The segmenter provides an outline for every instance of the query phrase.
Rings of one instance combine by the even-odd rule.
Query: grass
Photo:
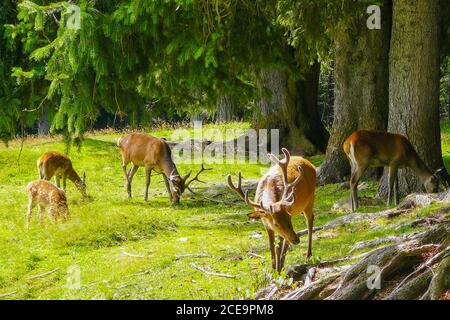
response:
[[[249,221],[245,214],[251,210],[240,202],[215,203],[205,198],[221,190],[227,173],[235,175],[240,169],[246,179],[258,179],[267,168],[264,164],[212,165],[214,169],[203,174],[206,185],[196,184],[195,189],[201,193],[195,197],[186,193],[179,206],[170,205],[160,176],[152,177],[149,203],[143,202],[144,180],[143,169],[139,170],[133,183],[134,199],[128,199],[124,186],[120,157],[115,141],[122,133],[105,131],[87,135],[80,153],[72,149],[71,157],[75,167],[80,173],[86,170],[89,200],[84,200],[72,184],[68,183],[68,196],[72,219],[67,224],[51,225],[48,221],[43,229],[37,224],[35,212],[30,231],[25,233],[24,225],[27,200],[25,189],[27,182],[37,179],[36,160],[44,151],[55,150],[64,151],[64,144],[57,138],[33,138],[25,141],[18,161],[21,146],[19,141],[12,142],[9,147],[0,147],[0,246],[0,295],[11,293],[6,298],[17,299],[230,299],[246,297],[268,282],[272,276],[266,235],[260,222]],[[316,233],[313,245],[313,262],[347,255],[351,247],[358,241],[412,231],[395,227],[395,223],[381,220],[372,225],[352,224],[331,232]],[[315,225],[321,225],[343,214],[331,210],[334,203],[348,195],[348,191],[339,190],[339,185],[327,185],[318,189],[316,194]],[[301,244],[288,253],[286,264],[303,263],[306,250],[306,239],[302,238]],[[444,158],[446,165],[450,164],[450,123],[444,121],[442,125]],[[221,278],[203,273],[193,267],[192,263],[203,268],[236,276],[235,278]],[[218,129],[222,132],[228,128],[247,129],[249,124],[234,124],[203,127]],[[170,138],[173,131],[162,128],[151,132],[153,135]],[[369,182],[369,188],[360,193],[361,196],[374,196],[377,185]],[[295,229],[305,229],[305,222],[302,217],[295,217]],[[368,206],[360,209],[369,212],[381,210],[383,206]],[[177,169],[183,174],[193,166],[180,164]],[[311,159],[317,166],[324,157],[318,156]],[[428,214],[430,210],[423,210],[408,218]],[[248,252],[263,256],[263,259],[251,257]],[[80,278],[80,285],[73,285],[73,280]],[[226,199],[231,200],[236,197],[226,194]],[[34,277],[51,271],[48,275]]]

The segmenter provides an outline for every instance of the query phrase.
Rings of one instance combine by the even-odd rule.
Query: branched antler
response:
[[[201,183],[205,183],[205,182],[198,179],[199,175],[204,171],[212,170],[212,168],[205,168],[203,162],[199,171],[198,171],[194,177],[187,182],[185,184],[186,187],[190,187],[189,186],[193,181],[197,181]],[[186,178],[187,179],[188,175]],[[190,173],[189,174],[190,176]]]
[[[262,200],[259,204],[253,201],[249,198],[249,190],[243,191],[242,188],[242,177],[241,172],[238,172],[238,177],[237,186],[234,185],[232,181],[231,175],[228,175],[227,178],[228,186],[242,198],[246,204],[254,207],[255,208],[265,210],[262,204]]]
[[[288,167],[290,160],[290,153],[286,148],[282,148],[282,151],[286,158],[279,160],[276,156],[272,154],[268,154],[269,159],[273,161],[274,163],[278,164],[282,171],[282,176],[284,189],[283,194],[281,199],[282,205],[287,206],[291,206],[294,204],[295,200],[294,192],[297,185],[301,180],[303,176],[303,169],[299,166],[298,168],[299,174],[293,182],[291,183],[288,182]]]

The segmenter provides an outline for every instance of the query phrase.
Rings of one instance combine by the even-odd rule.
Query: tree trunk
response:
[[[220,123],[227,122],[231,122],[229,121],[235,120],[236,112],[238,107],[238,103],[236,99],[231,95],[222,95],[218,104],[217,107],[216,121]]]
[[[320,69],[320,65],[316,61],[305,74],[303,80],[293,80],[288,71],[280,69],[265,69],[260,71],[259,77],[257,83],[261,100],[259,101],[260,115],[254,126],[258,129],[280,129],[280,146],[286,147],[296,152],[310,155],[325,150],[328,139],[328,133],[322,123],[319,116],[317,98]]]
[[[318,184],[323,184],[339,182],[349,175],[350,167],[342,147],[344,141],[351,133],[358,129],[374,129],[385,130],[387,125],[388,103],[388,58],[389,48],[391,7],[389,0],[384,0],[383,5],[381,30],[369,30],[366,26],[366,20],[362,18],[341,22],[336,36],[335,79],[335,105],[334,118],[331,136],[326,152],[325,160],[318,170]]]
[[[394,1],[392,37],[390,53],[389,120],[388,131],[406,135],[420,156],[432,171],[443,165],[442,160],[439,117],[439,0],[398,0]],[[421,180],[409,169],[401,169],[398,176],[399,190],[402,194],[423,190]],[[385,178],[380,188],[380,194],[385,194],[386,188]]]
[[[46,135],[49,133],[50,127],[49,121],[48,118],[48,110],[49,109],[45,108],[38,123],[38,135]]]

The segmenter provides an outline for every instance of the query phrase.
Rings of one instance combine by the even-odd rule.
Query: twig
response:
[[[17,291],[13,291],[15,292],[3,293],[5,294],[0,294],[0,298],[5,297],[7,297],[13,295],[17,293]]]
[[[37,278],[41,278],[47,276],[56,272],[61,269],[59,268],[61,267],[59,267],[55,269],[44,273],[32,276],[26,279],[29,280],[35,279]]]
[[[248,255],[252,257],[263,259],[264,259],[264,256],[259,255],[252,252],[248,252]]]
[[[220,273],[212,272],[205,269],[199,266],[198,266],[194,263],[190,263],[191,266],[196,269],[206,274],[220,277],[231,278],[235,278],[238,276],[236,275],[224,274]]]
[[[123,250],[120,252],[124,255],[136,258],[149,258],[152,256],[141,255],[137,254],[129,253]]]
[[[198,258],[203,257],[209,257],[209,255],[208,254],[198,253],[196,254],[181,254],[176,256],[175,259],[178,259],[190,257]]]

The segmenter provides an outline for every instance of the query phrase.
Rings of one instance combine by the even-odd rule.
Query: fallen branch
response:
[[[39,278],[42,278],[49,275],[54,273],[58,271],[59,270],[61,269],[59,267],[55,269],[44,273],[32,276],[26,279],[29,280],[35,279]]]
[[[122,254],[130,257],[139,258],[149,258],[152,256],[141,255],[137,254],[129,253],[123,250],[121,252]]]
[[[206,274],[214,276],[229,278],[236,278],[237,276],[238,275],[233,275],[220,273],[212,272],[205,269],[199,266],[198,266],[194,263],[190,263],[191,266],[196,269]]]
[[[257,258],[264,259],[264,257],[260,255],[256,254],[252,252],[248,252],[248,255],[251,257]]]
[[[0,298],[7,297],[13,295],[17,293],[17,291],[13,291],[15,292],[3,293],[5,294],[0,294]]]
[[[209,257],[209,255],[208,254],[198,253],[196,254],[181,254],[176,256],[175,259],[177,260],[183,258],[192,257],[196,258],[205,257]]]

